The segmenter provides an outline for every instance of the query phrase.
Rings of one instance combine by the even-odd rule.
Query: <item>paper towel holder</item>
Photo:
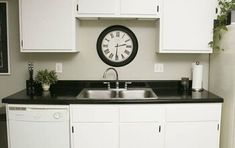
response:
[[[197,89],[196,90],[195,88],[191,90],[194,92],[202,92],[204,89],[203,88]]]
[[[199,92],[203,91],[203,87],[202,86],[203,86],[203,82],[201,82],[201,87],[202,88],[193,88],[192,86],[192,91],[195,92]],[[195,65],[200,65],[200,63],[201,62],[197,61],[196,60]]]

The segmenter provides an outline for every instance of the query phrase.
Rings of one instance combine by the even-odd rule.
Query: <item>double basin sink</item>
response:
[[[81,91],[81,92],[77,97],[77,99],[94,99],[99,100],[116,99],[157,99],[157,95],[154,93],[152,89],[148,88],[141,88],[139,89],[132,89],[124,90],[126,89],[114,90],[96,89],[85,89]]]

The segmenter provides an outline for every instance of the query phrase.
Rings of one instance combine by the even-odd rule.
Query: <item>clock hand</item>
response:
[[[124,44],[118,45],[118,44],[114,47],[118,48],[116,47],[126,46],[126,44]]]
[[[117,47],[126,46],[126,44],[122,44]]]
[[[118,55],[117,54],[119,45],[118,47],[118,43],[116,47],[115,45],[116,49],[115,59],[118,59]]]

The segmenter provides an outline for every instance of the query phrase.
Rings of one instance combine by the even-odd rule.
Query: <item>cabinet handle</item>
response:
[[[23,47],[23,40],[21,40],[21,47]]]
[[[74,127],[72,125],[72,133],[74,133]]]
[[[159,134],[161,131],[161,125],[159,125]]]
[[[79,5],[77,3],[77,11],[79,11]]]
[[[220,125],[218,123],[217,128],[218,132],[219,131]]]
[[[157,12],[159,12],[159,5],[157,5]]]

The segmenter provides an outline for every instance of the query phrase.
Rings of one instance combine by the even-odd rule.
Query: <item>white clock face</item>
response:
[[[130,36],[126,33],[120,30],[116,30],[110,32],[105,35],[102,41],[101,46],[103,54],[107,59],[113,62],[120,62],[125,61],[129,56],[130,58],[132,51],[133,53],[133,42]]]

